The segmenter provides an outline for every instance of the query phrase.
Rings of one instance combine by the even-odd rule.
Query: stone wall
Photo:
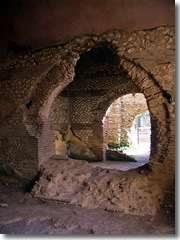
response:
[[[105,128],[105,131],[108,131],[108,137],[106,143],[107,141],[107,147],[112,147],[114,148],[119,147],[120,143],[121,129],[122,125],[121,118],[121,101],[122,97],[120,98],[119,98],[114,102],[112,104],[107,111],[106,116],[108,124],[108,129],[106,130]]]
[[[39,167],[38,158],[38,140],[34,137],[29,135],[24,126],[20,126],[12,128],[4,129],[1,125],[0,130],[1,134],[0,139],[0,147],[1,151],[0,156],[0,176],[4,175],[8,178],[12,177],[19,180],[23,180],[26,184],[32,181],[37,176]]]
[[[49,156],[55,152],[55,145],[53,141],[52,126],[50,118],[50,109],[56,97],[69,85],[70,89],[70,118],[72,128],[83,140],[87,133],[89,138],[84,140],[102,160],[104,150],[102,121],[109,106],[118,98],[129,93],[143,93],[146,99],[151,118],[151,152],[149,166],[153,170],[152,179],[158,182],[165,192],[173,193],[175,161],[175,39],[174,26],[163,26],[155,28],[128,32],[120,30],[110,30],[99,35],[84,35],[76,37],[61,45],[19,55],[0,65],[0,99],[12,105],[12,110],[2,115],[3,107],[1,106],[1,116],[0,122],[3,130],[0,134],[1,144],[1,164],[5,168],[12,165],[14,170],[20,169],[22,177],[26,177],[26,171],[29,167],[26,159],[32,159],[32,172],[38,172],[38,165],[43,161],[48,160]],[[24,146],[27,150],[21,162],[16,162],[19,154],[15,141],[9,142],[9,139],[15,137],[17,141],[19,136],[20,149],[26,135]],[[34,139],[33,146],[30,139]],[[8,151],[8,157],[4,154]],[[11,145],[11,151],[8,150]]]
[[[54,102],[53,103],[51,110],[51,120],[53,124],[54,128],[55,128],[62,125],[63,126],[67,128],[69,123],[69,97],[67,96],[62,96],[61,94],[56,97]]]
[[[133,31],[139,29],[145,28],[145,29],[164,24],[170,25],[175,23],[175,1],[171,0],[150,0],[132,0],[128,1],[122,0],[108,0],[100,1],[94,0],[88,1],[80,0],[76,1],[72,0],[63,1],[55,0],[45,0],[41,1],[27,0],[29,1],[18,0],[14,1],[10,0],[0,2],[0,37],[0,62],[4,61],[5,56],[10,55],[10,50],[17,52],[18,50],[43,48],[48,46],[52,46],[66,42],[75,36],[90,34],[94,34],[98,35],[110,29],[121,29],[125,31]]]

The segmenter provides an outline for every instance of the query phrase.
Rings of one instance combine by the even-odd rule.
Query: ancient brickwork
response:
[[[80,55],[80,59],[77,63],[75,70],[75,77],[73,82],[68,86],[70,98],[70,119],[71,125],[77,136],[81,138],[90,147],[95,151],[99,158],[103,159],[105,141],[103,139],[102,130],[103,132],[102,114],[114,98],[110,99],[110,96],[109,92],[119,92],[115,94],[121,95],[120,96],[129,92],[137,92],[138,88],[134,84],[127,80],[122,77],[118,68],[118,61],[117,56],[113,54],[107,47],[101,47],[93,50],[86,53]],[[101,103],[106,95],[109,95],[108,102],[106,99],[106,103],[99,107],[97,113],[97,105],[101,104]]]
[[[69,101],[68,97],[63,97],[60,95],[58,95],[55,99],[55,101],[52,106],[51,113],[52,111],[51,118],[52,122],[55,123],[63,124],[68,123],[69,119]],[[58,107],[58,111],[56,111],[57,109]]]
[[[3,128],[4,127],[0,127],[1,136],[0,137],[0,146],[1,151],[0,160],[0,174],[5,175],[9,178],[13,176],[13,177],[18,179],[19,180],[23,180],[26,184],[28,183],[37,176],[39,166],[38,159],[38,141],[35,137],[29,136],[27,132],[24,128],[23,126],[22,126],[17,129],[18,128],[8,128],[8,130]]]
[[[175,39],[174,26],[163,26],[155,28],[139,31],[127,32],[119,30],[111,30],[99,35],[88,35],[76,37],[64,44],[54,47],[25,53],[0,66],[0,97],[1,101],[5,101],[11,105],[12,109],[0,119],[1,126],[4,130],[0,137],[8,136],[9,129],[12,129],[10,138],[14,136],[15,140],[11,145],[11,153],[8,149],[7,143],[9,137],[5,137],[1,146],[1,165],[8,166],[13,165],[15,170],[19,168],[20,163],[15,164],[18,154],[15,142],[20,140],[18,138],[20,134],[21,143],[27,133],[27,141],[24,147],[31,146],[30,137],[34,137],[36,145],[26,152],[22,168],[27,169],[24,162],[31,156],[31,152],[38,150],[38,162],[48,159],[50,154],[55,151],[53,141],[51,128],[50,111],[52,104],[57,96],[72,82],[70,104],[70,114],[72,129],[78,134],[84,136],[83,130],[89,131],[88,143],[93,149],[96,154],[102,159],[104,151],[103,138],[102,121],[109,106],[118,98],[128,93],[143,93],[146,99],[151,118],[152,133],[151,138],[151,152],[149,165],[154,173],[153,178],[158,180],[161,187],[168,191],[174,186],[175,122],[175,49]],[[105,51],[104,57],[99,59],[97,51],[101,48],[109,48],[112,54]],[[82,53],[86,54],[86,60],[80,67],[78,73],[78,65],[77,60],[83,58]],[[34,171],[38,171],[37,164],[37,157],[33,156],[31,161],[34,161]],[[92,49],[95,59],[93,65],[88,53]],[[9,158],[5,157],[5,152],[8,152]],[[17,132],[21,129],[23,130],[18,135]],[[21,172],[25,177],[25,170]],[[90,65],[88,65],[88,59],[90,59]],[[0,112],[4,111],[1,106]],[[84,112],[80,113],[81,107]],[[87,103],[87,108],[83,106]],[[44,137],[48,134],[49,137]]]
[[[107,116],[108,126],[108,133],[107,146],[117,148],[115,147],[119,147],[120,143],[121,129],[122,125],[121,118],[121,101],[122,97],[120,98],[119,98],[114,102],[112,104],[108,110]]]

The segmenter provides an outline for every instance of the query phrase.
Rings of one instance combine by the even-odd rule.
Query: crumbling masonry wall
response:
[[[164,191],[170,194],[174,192],[175,143],[175,41],[174,26],[164,26],[140,31],[127,32],[119,30],[111,30],[99,35],[88,35],[76,37],[62,45],[20,55],[8,62],[0,65],[0,94],[1,130],[0,134],[1,148],[0,159],[1,169],[7,172],[8,166],[12,168],[14,172],[20,173],[20,179],[32,179],[38,171],[40,162],[47,160],[55,151],[55,144],[53,138],[53,130],[50,115],[50,110],[54,100],[70,83],[74,84],[71,89],[71,100],[74,102],[70,106],[72,128],[80,136],[84,130],[88,130],[92,136],[88,136],[88,144],[94,148],[94,152],[98,152],[102,157],[104,147],[101,141],[103,139],[102,122],[104,116],[108,108],[114,100],[123,95],[128,93],[131,88],[145,95],[151,118],[151,152],[149,165],[153,172],[151,176],[152,180],[156,180]],[[76,81],[84,82],[83,74],[79,79],[75,77],[75,68],[78,60],[84,53],[89,51],[93,48],[105,47],[109,48],[113,52],[117,65],[113,72],[118,70],[116,79],[108,76],[108,72],[104,72],[98,82],[106,82],[111,86],[106,89],[94,89],[90,87],[83,97],[82,95],[84,88],[79,91],[75,89]],[[74,115],[80,108],[93,112],[88,123],[85,117],[81,119]],[[4,114],[3,101],[11,108]],[[95,80],[97,75],[95,73],[95,77],[91,76],[85,83]],[[110,85],[117,79],[118,83],[124,84]],[[10,173],[10,175],[15,175],[15,173]],[[83,107],[86,103],[87,108]]]

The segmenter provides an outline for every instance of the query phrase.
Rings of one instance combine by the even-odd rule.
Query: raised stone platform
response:
[[[58,201],[56,202],[61,202],[91,209],[99,208],[108,211],[116,211],[121,213],[137,215],[154,215],[159,208],[163,200],[163,196],[162,192],[157,184],[149,180],[148,176],[151,172],[138,171],[137,169],[125,172],[119,171],[115,169],[110,169],[94,168],[86,161],[67,159],[59,161],[60,160],[52,158],[45,162],[41,166],[41,175],[39,181],[36,182],[32,192],[33,196],[40,199]]]
[[[120,151],[108,149],[106,151],[106,158],[107,160],[111,160],[116,161],[114,160],[121,161],[131,161],[136,162],[136,159],[132,157],[131,157],[124,153]]]

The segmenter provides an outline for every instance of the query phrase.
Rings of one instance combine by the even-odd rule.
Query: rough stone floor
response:
[[[30,193],[25,191],[20,185],[3,181],[0,185],[0,234],[159,234],[166,234],[170,235],[175,233],[174,210],[172,206],[164,206],[159,210],[155,216],[141,216],[126,214],[122,214],[114,212],[108,212],[101,209],[89,209],[70,205],[63,203],[59,203],[39,200],[32,197]]]

